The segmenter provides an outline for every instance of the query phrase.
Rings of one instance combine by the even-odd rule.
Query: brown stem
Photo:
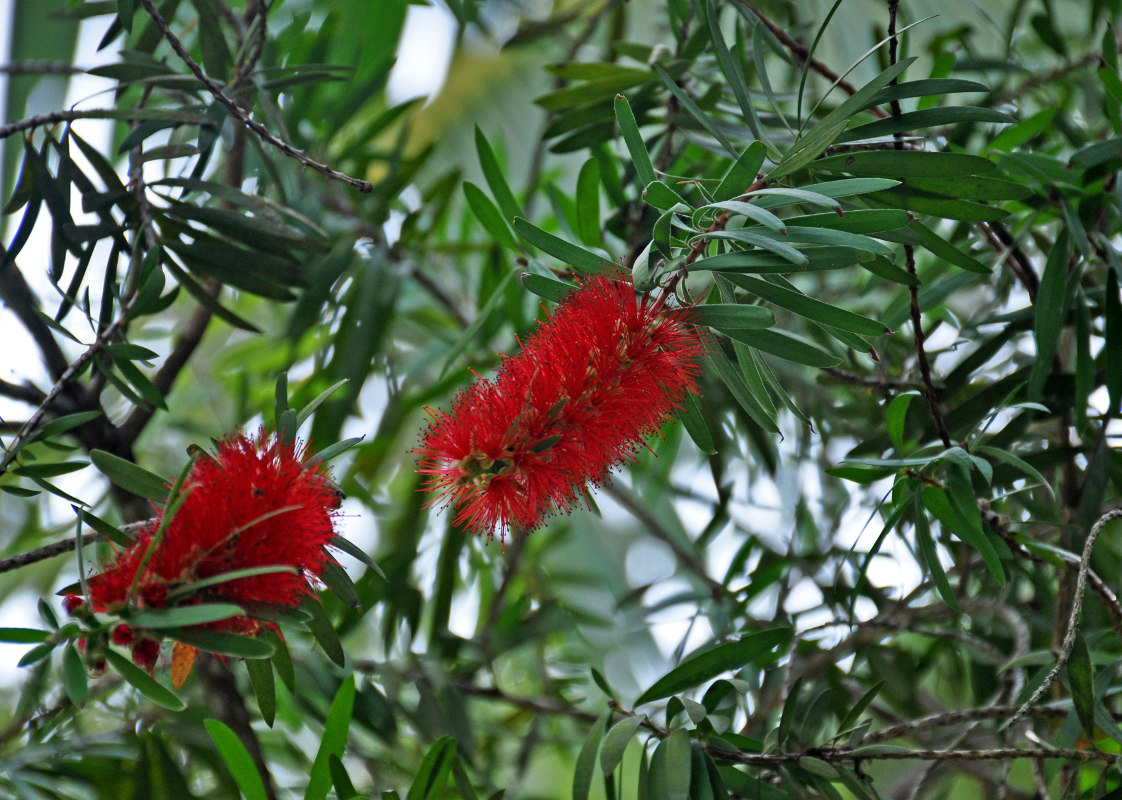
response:
[[[944,446],[949,449],[952,445],[939,405],[933,383],[931,369],[925,348],[925,335],[923,329],[918,297],[918,281],[913,281],[909,287],[910,303],[910,315],[914,333],[914,343],[923,384],[925,398],[932,415],[936,431]],[[889,66],[897,64],[898,44],[896,35],[897,27],[897,15],[899,0],[888,0],[889,23],[887,32],[889,39]],[[913,278],[917,277],[914,248],[906,244],[904,248],[906,267],[908,272]],[[894,146],[897,151],[905,148],[901,132],[894,135]],[[901,110],[898,99],[890,102],[892,117],[900,116]]]
[[[70,538],[34,549],[23,553],[0,559],[0,573],[11,571],[54,557],[74,551],[77,544],[77,538]],[[97,533],[91,532],[82,536],[83,544],[102,541],[104,537]]]
[[[813,58],[809,58],[809,49],[795,40],[780,26],[768,18],[752,5],[744,4],[750,11],[775,37],[783,45],[804,64],[809,63],[810,69],[835,84],[849,95],[855,94],[857,90],[852,84],[844,80],[823,63]],[[867,109],[869,113],[882,118],[888,116],[879,108],[874,106]]]
[[[189,54],[150,0],[139,0],[171,47],[208,91],[224,106],[231,115],[266,143],[278,149],[285,155],[330,179],[345,183],[363,193],[374,191],[371,182],[352,177],[314,160],[305,153],[274,135],[262,125],[251,118],[246,110],[225,93],[220,85],[205,74],[200,66]]]

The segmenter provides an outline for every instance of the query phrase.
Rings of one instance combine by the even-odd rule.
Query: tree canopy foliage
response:
[[[1122,2],[579,0],[549,3],[448,0],[438,7],[456,30],[446,80],[433,98],[401,98],[390,82],[407,18],[425,7],[400,0],[13,0],[2,141],[0,559],[1,649],[0,794],[24,800],[106,798],[557,798],[623,800],[1122,796],[1122,540],[1122,193]],[[462,512],[497,486],[510,506]]]

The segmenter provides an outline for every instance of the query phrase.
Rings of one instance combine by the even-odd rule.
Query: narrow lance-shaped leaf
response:
[[[729,670],[739,669],[758,660],[769,658],[772,651],[789,637],[790,631],[786,628],[776,628],[747,635],[737,641],[724,643],[684,661],[653,684],[636,701],[637,706],[684,690],[696,687],[703,682]]]
[[[219,753],[234,779],[245,800],[266,800],[267,795],[263,780],[248,750],[237,735],[226,725],[217,719],[205,719],[204,725],[215,744]]]

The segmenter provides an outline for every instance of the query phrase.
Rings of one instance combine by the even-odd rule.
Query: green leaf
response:
[[[464,195],[471,210],[490,235],[500,244],[509,249],[516,249],[517,245],[509,225],[508,221],[504,220],[499,209],[487,195],[473,183],[465,181],[463,185]]]
[[[939,559],[936,545],[931,533],[928,522],[918,495],[916,495],[916,511],[915,528],[916,540],[924,562],[936,588],[942,598],[956,613],[960,613],[960,608],[951,585]]]
[[[323,607],[318,598],[313,596],[304,598],[300,607],[311,614],[311,618],[308,623],[309,628],[317,641],[331,660],[341,667],[345,665],[345,655],[334,626]]]
[[[1073,706],[1086,735],[1092,742],[1095,738],[1095,708],[1096,704],[1093,671],[1090,653],[1081,632],[1076,631],[1075,641],[1066,668]]]
[[[591,252],[548,233],[517,216],[514,221],[515,231],[527,242],[542,251],[579,270],[590,273],[599,273],[610,269],[613,265],[609,259]]]
[[[937,126],[958,124],[964,122],[983,122],[1004,124],[1015,123],[1015,119],[1007,114],[989,108],[969,106],[947,106],[902,113],[897,116],[890,117],[855,127],[846,131],[835,140],[837,144],[889,136],[899,133]]]
[[[840,209],[840,204],[831,196],[813,190],[782,187],[773,187],[752,191],[750,198],[767,197],[770,201],[769,206],[785,205],[799,203],[834,209]]]
[[[756,330],[732,329],[725,333],[730,338],[787,361],[813,367],[823,368],[836,366],[840,362],[839,358],[808,342],[790,335],[771,330]]]
[[[702,452],[712,455],[716,452],[715,444],[701,411],[699,400],[696,395],[688,394],[682,399],[682,408],[678,411],[677,416],[696,445]]]
[[[341,758],[345,749],[354,707],[356,691],[354,673],[345,678],[335,695],[328,712],[320,745],[311,768],[303,800],[324,800],[331,787],[331,779],[329,765],[329,756],[334,755]],[[416,800],[411,789],[408,800]]]
[[[86,509],[75,508],[75,512],[79,519],[100,534],[121,547],[129,547],[135,539]]]
[[[351,608],[360,610],[362,602],[358,591],[346,570],[333,560],[329,560],[324,563],[320,577],[323,581],[340,600]]]
[[[682,662],[648,688],[636,701],[636,706],[696,687],[705,681],[727,671],[739,669],[751,663],[762,660],[770,660],[772,651],[789,638],[790,632],[788,628],[775,628],[746,635],[737,641],[727,642],[705,651]]]
[[[58,642],[53,640],[49,640],[37,645],[26,652],[17,663],[17,667],[24,667],[41,661],[49,656],[58,644]]]
[[[578,288],[576,285],[533,273],[521,273],[521,281],[526,289],[536,295],[552,302],[559,303],[570,293]]]
[[[72,473],[85,468],[88,462],[74,461],[70,462],[38,463],[21,465],[10,470],[12,474],[30,478],[48,478]]]
[[[665,747],[665,768],[667,795],[667,800],[687,800],[689,794],[691,774],[691,755],[690,738],[686,731],[680,728],[671,732],[659,747]]]
[[[706,211],[712,209],[718,209],[729,212],[730,216],[742,216],[780,233],[786,233],[786,226],[785,221],[758,205],[736,200],[726,200],[713,203],[695,212],[694,217],[694,224],[697,225],[702,214]]]
[[[276,711],[276,705],[275,684],[272,664],[270,660],[247,659],[243,662],[246,666],[261,715],[263,720],[269,727],[273,727]]]
[[[890,333],[882,323],[809,297],[795,290],[787,289],[762,279],[746,275],[730,274],[726,278],[732,283],[765,300],[816,322],[850,331],[859,335],[879,336]]]
[[[757,139],[765,138],[764,130],[752,101],[744,74],[741,60],[730,52],[721,33],[717,9],[714,9],[712,0],[706,0],[706,13],[711,41],[722,71],[741,109],[744,121]],[[754,180],[758,165],[748,183]],[[724,196],[716,199],[726,199]]]
[[[99,470],[116,485],[134,494],[161,504],[167,501],[168,483],[161,477],[131,462],[102,450],[90,450],[90,459]]]
[[[922,223],[917,220],[909,223],[909,228],[919,235],[924,247],[936,256],[963,269],[977,274],[990,275],[991,269],[976,259],[962,252]]]
[[[878,92],[869,103],[867,107],[887,104],[894,100],[906,99],[916,97],[940,97],[946,94],[966,92],[973,92],[984,93],[990,91],[989,87],[979,82],[954,78],[931,78],[899,83],[885,87]]]
[[[128,617],[129,624],[136,628],[153,629],[175,628],[210,623],[244,615],[245,611],[239,606],[227,603],[214,603],[138,612]]]
[[[761,142],[757,141],[751,144],[729,169],[714,192],[713,197],[717,202],[730,200],[741,195],[755,182],[766,155],[766,148]]]
[[[66,415],[53,420],[41,426],[26,440],[26,444],[57,436],[99,418],[103,415],[101,411],[89,411]]]
[[[737,229],[712,232],[695,237],[695,241],[699,239],[717,239],[743,242],[775,254],[785,259],[800,270],[805,269],[809,263],[807,256],[795,248],[762,234],[745,229]]]
[[[377,574],[384,580],[388,580],[380,567],[377,563],[367,552],[345,538],[340,536],[335,536],[329,541],[330,546],[338,549],[349,555],[362,563]]]
[[[327,462],[350,449],[363,441],[363,436],[344,439],[317,452],[305,461],[305,466],[314,466],[314,465]]]
[[[849,119],[866,106],[883,88],[887,86],[908,68],[917,58],[910,57],[888,67],[851,95],[817,123],[814,128],[804,134],[798,141],[798,146],[803,149],[815,142],[837,134],[839,124],[844,123],[848,124]],[[836,86],[840,79],[834,83]]]
[[[471,323],[447,350],[441,372],[442,377],[452,364],[474,339],[485,324],[497,314],[504,304],[504,297],[507,287],[513,279],[516,273],[512,271],[505,274],[495,287],[490,297]]]
[[[886,429],[890,439],[898,452],[904,452],[904,430],[908,408],[913,399],[920,396],[919,392],[905,392],[893,398],[886,412]]]
[[[856,175],[881,176],[895,179],[920,178],[951,178],[975,175],[994,170],[995,164],[987,159],[970,155],[942,152],[881,150],[877,151],[860,151],[826,157],[815,162],[815,168],[829,171],[846,172]]]
[[[654,70],[658,75],[683,108],[700,123],[702,127],[720,143],[733,159],[738,158],[738,151],[716,124],[678,84],[667,72],[662,65],[657,63],[652,65]]]
[[[806,266],[799,269],[788,259],[769,252],[751,251],[736,251],[700,259],[687,267],[691,271],[707,270],[766,274],[786,274],[798,271],[811,271],[841,269],[858,263],[860,256],[859,252],[851,248],[827,247],[812,247],[800,252],[806,257]]]
[[[67,697],[76,705],[81,706],[85,704],[89,696],[89,692],[86,671],[81,657],[71,642],[67,642],[63,652],[62,666],[64,687]]]
[[[1036,352],[1032,371],[1026,393],[1027,400],[1036,400],[1040,398],[1045,382],[1052,369],[1052,358],[1057,348],[1065,316],[1066,284],[1071,241],[1066,233],[1061,232],[1048,254],[1036,298],[1034,331],[1036,342]]]
[[[629,103],[623,95],[619,94],[615,97],[614,106],[616,120],[631,158],[640,185],[646,187],[657,179],[650,157],[638,128],[634,114]]]
[[[769,413],[762,404],[753,394],[724,352],[714,348],[707,356],[707,361],[730,391],[736,401],[755,423],[765,430],[774,433],[779,432],[774,413]]]
[[[598,161],[593,158],[586,161],[582,166],[578,176],[575,202],[576,200],[577,232],[583,244],[592,247],[601,246],[600,215],[600,170]]]
[[[0,642],[22,644],[41,643],[46,641],[50,636],[51,632],[34,629],[22,628],[5,627],[0,629]]]
[[[1010,151],[1015,149],[1048,128],[1059,109],[1051,106],[1028,117],[1022,121],[1004,130],[990,142],[987,149],[991,151]]]
[[[211,653],[248,659],[268,659],[274,655],[274,647],[268,640],[198,628],[167,629],[166,636]]]
[[[186,704],[170,690],[158,683],[154,679],[123,656],[112,649],[106,649],[105,656],[108,664],[139,692],[148,699],[164,707],[174,711],[179,711],[185,708]]]
[[[848,710],[840,722],[836,735],[841,735],[857,724],[861,716],[875,698],[886,682],[885,680],[880,680],[863,695],[853,707]]]
[[[824,132],[821,136],[807,140],[805,144],[800,140],[799,146],[792,149],[768,175],[768,181],[780,180],[802,169],[813,162],[842,135],[849,123],[848,120],[843,120]]]
[[[214,742],[220,755],[234,779],[242,795],[248,800],[266,800],[267,796],[263,780],[248,750],[237,735],[226,725],[218,720],[209,718],[204,720],[204,726]]]
[[[997,552],[980,526],[976,521],[963,515],[946,491],[934,486],[926,485],[920,490],[924,508],[936,517],[947,531],[956,535],[979,553],[987,567],[1002,586],[1005,582],[1004,570]]]
[[[611,775],[615,770],[622,760],[625,749],[646,717],[637,715],[626,717],[614,725],[607,733],[604,738],[600,753],[600,760],[601,770],[605,776]]]
[[[434,800],[441,796],[456,758],[457,741],[449,736],[445,736],[438,739],[427,752],[413,779],[413,782],[405,800]]]
[[[328,759],[331,782],[337,796],[341,800],[350,800],[359,796],[353,784],[341,759],[332,753]]]
[[[572,793],[572,800],[588,800],[590,790],[598,752],[606,730],[614,712],[609,709],[594,723],[585,739],[577,758],[574,773]]]
[[[759,329],[774,326],[774,316],[771,311],[760,306],[731,303],[710,304],[694,307],[691,318],[698,324],[724,331],[730,329]]]
[[[644,187],[643,198],[646,203],[661,210],[685,210],[691,208],[690,204],[673,189],[661,181],[655,181]]]
[[[169,601],[200,594],[202,590],[231,581],[263,575],[285,573],[294,574],[298,571],[294,567],[287,565],[278,565],[248,568],[222,573],[179,586],[168,593]],[[185,607],[174,611],[185,611],[189,608],[217,609],[217,605]],[[191,622],[176,622],[169,626],[174,627],[181,625],[198,624]],[[144,612],[144,613],[159,614],[167,613],[167,611]],[[239,615],[245,612],[236,606],[229,606],[238,610]],[[157,627],[152,624],[145,627]],[[211,620],[200,620],[204,622]],[[211,613],[221,613],[216,611]],[[170,627],[166,625],[160,627]]]
[[[493,150],[480,128],[476,125],[475,132],[475,142],[480,164],[486,181],[506,221],[512,220],[521,213],[518,205],[503,175]]]

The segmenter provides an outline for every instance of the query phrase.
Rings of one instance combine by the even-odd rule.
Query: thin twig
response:
[[[1012,705],[997,705],[976,708],[956,710],[939,713],[893,725],[867,734],[861,741],[862,745],[878,743],[908,736],[934,728],[954,726],[967,722],[990,720],[1006,720],[1016,711],[1017,707]],[[1060,718],[1066,717],[1071,711],[1059,708],[1046,706],[1032,709],[1029,713],[1035,717]]]
[[[465,695],[498,701],[525,710],[537,713],[567,716],[587,722],[594,722],[598,718],[597,714],[582,710],[562,701],[553,701],[540,698],[509,695],[497,686],[480,686],[470,681],[456,678],[452,676],[442,676],[440,680],[442,685],[446,683]],[[354,670],[360,673],[379,674],[392,673],[405,680],[413,683],[430,681],[430,676],[421,669],[411,668],[398,670],[389,665],[371,661],[356,661],[353,666]]]
[[[78,541],[76,537],[49,544],[23,553],[0,559],[0,573],[11,571],[51,558],[74,551]],[[84,545],[104,540],[104,536],[94,532],[83,534],[82,541]]]
[[[74,75],[88,72],[85,68],[79,67],[67,62],[41,61],[33,61],[29,60],[0,65],[0,74],[5,74],[13,76],[30,75]]]
[[[259,137],[262,141],[275,147],[287,156],[330,179],[345,183],[363,193],[373,192],[373,185],[368,181],[352,177],[310,158],[307,154],[274,135],[262,125],[251,118],[247,112],[225,93],[220,85],[205,74],[200,66],[189,54],[150,0],[139,0],[171,47],[208,91],[228,110],[231,115]]]
[[[913,281],[909,287],[910,303],[910,315],[914,333],[914,342],[926,400],[932,415],[936,431],[945,448],[952,448],[952,443],[943,418],[933,384],[931,369],[925,348],[925,335],[923,329],[918,297],[918,281]],[[888,0],[889,21],[887,33],[889,40],[889,66],[897,64],[898,40],[896,35],[897,27],[897,15],[899,0]],[[914,249],[910,244],[904,244],[906,269],[913,278],[917,277]],[[901,113],[900,101],[893,99],[890,104],[892,116],[897,118]],[[904,150],[904,144],[901,132],[894,135],[894,146],[896,150]]]
[[[1081,612],[1090,566],[1090,559],[1096,539],[1107,524],[1115,519],[1122,518],[1122,508],[1116,508],[1104,513],[1092,527],[1086,539],[1080,561],[1073,600],[1065,634],[1056,663],[1033,694],[1008,721],[1010,726],[1025,715],[1035,706],[1051,687],[1068,661],[1075,643],[1078,630],[1078,623]]]
[[[732,753],[725,750],[710,750],[714,755],[725,760],[748,765],[771,765],[795,763],[804,758],[812,758],[832,763],[880,760],[965,761],[1004,760],[1028,758],[1041,758],[1088,762],[1093,761],[1115,762],[1120,755],[1093,749],[1057,748],[1038,747],[1034,748],[1006,748],[983,749],[924,749],[854,754],[850,748],[812,748],[803,752],[755,754],[742,752]]]
[[[122,309],[121,315],[108,326],[82,354],[78,356],[59,378],[17,435],[15,441],[7,447],[7,451],[0,461],[0,474],[4,473],[20,451],[23,446],[37,428],[51,405],[67,386],[103,348],[126,322],[126,309]]]
[[[120,114],[118,109],[79,109],[59,110],[37,115],[0,126],[0,139],[6,138],[16,133],[46,125],[83,119],[98,119],[115,118]],[[201,117],[193,114],[188,117],[197,121]]]
[[[809,58],[809,49],[803,45],[791,38],[783,28],[768,18],[751,4],[743,4],[775,37],[782,44],[804,64],[809,63],[810,69],[830,81],[849,95],[857,93],[857,88],[842,78],[823,63],[813,58]],[[883,118],[888,116],[879,108],[874,106],[866,110],[875,116]]]

